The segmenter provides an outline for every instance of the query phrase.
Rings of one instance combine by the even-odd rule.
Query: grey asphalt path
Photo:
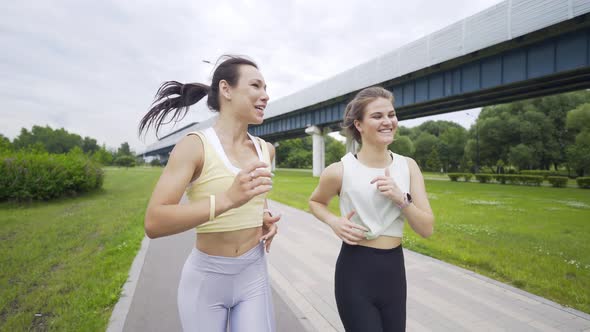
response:
[[[195,238],[194,229],[177,235],[154,240],[144,239],[141,249],[132,266],[128,282],[124,288],[122,297],[113,312],[107,331],[112,332],[127,331],[131,332],[138,331],[181,331],[176,302],[177,288],[182,267],[194,244]],[[273,288],[273,298],[277,327],[278,331],[304,331],[309,329],[304,319],[300,320],[297,315],[297,310],[293,305],[289,307]]]
[[[408,284],[407,331],[590,331],[590,315],[561,305],[469,271],[417,253],[404,249]],[[344,331],[338,315],[334,298],[333,276],[335,263],[341,243],[328,227],[306,212],[276,202],[270,201],[271,209],[284,215],[279,224],[280,230],[272,245],[268,264],[274,299],[278,331]],[[176,290],[182,266],[193,245],[194,233],[190,231],[179,235],[156,240],[144,241],[144,250],[140,251],[131,269],[129,281],[125,286],[124,294],[113,312],[107,332],[130,331],[180,331],[180,326],[176,306]]]
[[[408,290],[407,331],[590,331],[590,315],[561,305],[469,271],[408,250],[404,250],[406,265]],[[269,258],[269,272],[276,289],[288,303],[292,304],[304,315],[304,319],[317,331],[344,331],[338,315],[334,297],[333,277],[335,264],[341,243],[328,227],[306,212],[275,202],[270,202],[270,208],[281,212],[283,216],[279,224],[279,233],[273,242]]]

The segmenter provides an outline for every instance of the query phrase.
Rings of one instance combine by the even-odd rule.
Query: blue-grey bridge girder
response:
[[[399,120],[404,120],[472,108],[586,88],[590,88],[590,14],[585,14],[530,33],[468,54],[382,82],[378,84],[392,91],[396,97],[395,105]],[[305,136],[304,129],[311,125],[339,130],[346,104],[358,90],[328,100],[267,119],[263,124],[249,127],[251,133],[270,141]]]

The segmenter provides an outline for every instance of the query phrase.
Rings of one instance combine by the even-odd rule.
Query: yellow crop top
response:
[[[187,186],[186,195],[189,201],[195,201],[208,198],[212,194],[217,195],[226,191],[231,185],[240,169],[231,164],[214,129],[210,127],[198,132],[192,132],[187,135],[195,134],[201,138],[204,148],[204,158],[203,167],[199,178]],[[262,226],[264,202],[266,194],[255,196],[245,204],[237,208],[231,209],[217,216],[213,219],[196,227],[197,233],[225,232]],[[266,141],[248,134],[256,148],[259,159],[265,162],[270,166],[270,157]]]

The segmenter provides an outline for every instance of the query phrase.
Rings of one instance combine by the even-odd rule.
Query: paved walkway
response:
[[[408,284],[407,331],[590,331],[590,315],[565,307],[477,274],[408,250],[404,250]],[[311,214],[271,201],[271,209],[282,212],[279,234],[273,242],[270,254],[270,273],[276,290],[299,310],[317,331],[344,331],[338,316],[334,296],[333,279],[335,263],[341,243],[329,227],[318,221]]]
[[[410,251],[404,250],[408,283],[407,331],[590,331],[590,315],[571,309],[452,265]],[[328,227],[308,213],[271,201],[271,209],[283,213],[279,233],[273,242],[269,258],[269,271],[273,288],[278,331],[344,331],[338,316],[334,296],[333,280],[334,266],[341,242]],[[134,264],[123,296],[114,311],[108,331],[180,331],[176,303],[176,289],[182,265],[193,245],[194,233],[190,231],[177,236],[149,241],[149,247],[145,244]]]

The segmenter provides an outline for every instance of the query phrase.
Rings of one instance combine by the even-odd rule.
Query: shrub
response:
[[[446,175],[448,175],[451,181],[456,181],[454,182],[458,181],[458,179],[464,174],[460,173],[449,173]]]
[[[103,183],[103,172],[99,165],[91,160],[83,154],[76,153],[60,154],[50,154],[42,152],[27,152],[22,151],[0,157],[0,201],[11,200],[21,201],[42,200],[47,200],[63,196],[76,194],[100,188]]]
[[[136,166],[136,161],[134,157],[130,155],[123,155],[118,157],[114,160],[114,164],[118,166],[128,167],[132,167]]]
[[[495,174],[494,177],[496,181],[502,184],[506,184],[507,179],[507,175],[503,174]]]
[[[590,189],[590,177],[579,177],[577,178],[576,179],[579,189],[580,188]]]
[[[469,182],[470,180],[473,176],[473,174],[469,173],[463,173],[462,176],[463,177],[465,182]]]
[[[519,175],[520,184],[521,183],[527,185],[540,186],[544,179],[543,176],[539,175]]]
[[[551,176],[547,177],[548,182],[554,187],[566,187],[568,179],[567,177],[557,176]]]
[[[475,174],[475,178],[481,183],[486,183],[491,182],[492,178],[493,180],[493,176],[492,174],[478,173],[479,174]]]

